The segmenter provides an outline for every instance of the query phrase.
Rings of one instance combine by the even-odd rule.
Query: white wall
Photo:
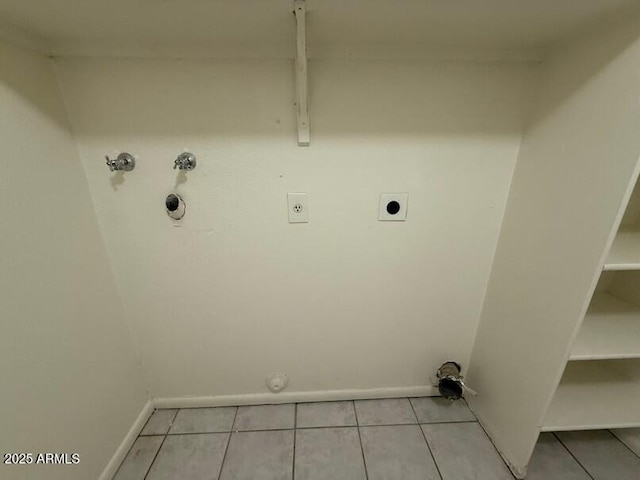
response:
[[[640,30],[637,18],[631,17],[624,23],[606,23],[597,31],[589,31],[559,47],[542,67],[541,80],[534,103],[535,107],[525,133],[513,180],[494,264],[467,380],[481,394],[470,401],[498,447],[519,471],[524,471],[535,444],[544,415],[563,371],[571,343],[581,322],[600,271],[617,216],[634,175],[640,152],[640,83]]]
[[[4,214],[0,241],[0,296],[2,333],[0,337],[0,452],[79,453],[81,462],[76,466],[0,466],[0,478],[5,479],[95,479],[100,474],[145,404],[146,393],[141,380],[141,371],[124,318],[122,306],[98,229],[84,171],[68,128],[66,114],[50,60],[0,43],[0,144],[3,150],[0,165],[0,210]]]
[[[55,61],[112,263],[141,352],[153,397],[262,393],[266,374],[279,370],[290,375],[290,391],[305,391],[426,385],[439,363],[452,358],[468,363],[528,104],[532,65],[438,62],[313,62],[310,66],[311,148],[296,147],[293,64],[288,61],[124,60],[65,58]],[[377,222],[378,195],[382,192],[409,192],[409,214],[407,223]],[[305,226],[286,223],[286,192],[309,192],[311,222]],[[127,150],[139,157],[135,171],[121,175],[110,175],[102,157]],[[164,197],[176,189],[187,201],[187,215],[178,229],[164,213]],[[174,158],[185,149],[198,155],[198,169],[180,176],[172,168]]]

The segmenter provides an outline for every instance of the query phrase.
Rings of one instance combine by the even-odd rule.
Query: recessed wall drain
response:
[[[165,204],[166,211],[169,217],[176,220],[180,220],[184,216],[186,211],[186,207],[184,202],[182,198],[178,195],[173,192],[166,197]]]

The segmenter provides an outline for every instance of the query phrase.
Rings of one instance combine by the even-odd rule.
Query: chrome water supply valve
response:
[[[462,398],[464,393],[468,393],[476,397],[477,393],[465,385],[463,381],[463,375],[461,375],[461,365],[453,361],[448,361],[441,365],[436,374],[437,385],[440,393],[443,397],[453,401]]]
[[[177,157],[174,163],[174,171],[177,167],[181,170],[191,170],[195,169],[196,165],[196,156],[188,152],[184,152]]]
[[[118,155],[116,159],[109,159],[108,155],[105,155],[106,162],[111,172],[116,171],[132,171],[135,167],[135,159],[130,153],[123,152]]]

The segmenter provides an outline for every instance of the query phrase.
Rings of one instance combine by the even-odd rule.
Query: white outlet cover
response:
[[[408,205],[408,193],[382,193],[380,196],[379,211],[378,221],[406,221]]]
[[[288,219],[289,223],[309,223],[309,214],[308,197],[307,193],[287,193],[288,205]]]

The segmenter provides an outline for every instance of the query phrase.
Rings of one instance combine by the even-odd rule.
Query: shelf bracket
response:
[[[307,62],[306,39],[306,6],[304,0],[294,0],[294,12],[296,20],[296,50],[295,71],[296,93],[297,120],[298,136],[298,146],[310,146],[310,140],[309,116],[308,107],[308,79]]]

